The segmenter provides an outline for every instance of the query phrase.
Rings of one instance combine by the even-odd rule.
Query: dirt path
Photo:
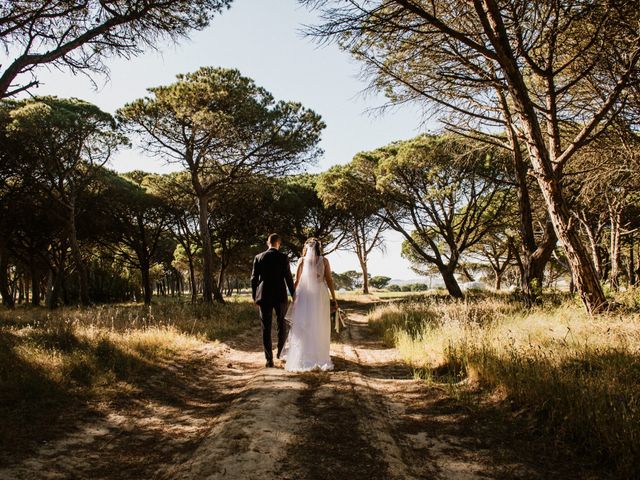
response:
[[[380,479],[601,478],[540,449],[534,432],[516,431],[490,413],[469,412],[444,392],[413,379],[410,370],[398,360],[397,353],[371,337],[362,305],[350,311],[350,327],[331,348],[336,370],[331,373],[288,374],[282,368],[265,369],[258,332],[249,332],[225,344],[209,345],[167,363],[119,402],[96,406],[94,415],[15,465],[0,470],[0,480],[41,479],[247,479],[317,480],[324,479],[375,480]]]

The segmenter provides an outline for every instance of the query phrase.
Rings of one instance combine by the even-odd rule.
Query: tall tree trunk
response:
[[[580,218],[581,223],[589,241],[589,244],[594,265],[599,278],[603,279],[602,258],[600,250],[597,239],[597,233],[593,231],[590,225],[589,225],[585,216],[584,218]],[[600,227],[598,225],[598,230]]]
[[[494,278],[495,276],[494,288],[497,292],[501,290],[501,285],[502,275],[504,270],[496,269],[494,269]]]
[[[17,278],[16,288],[17,294],[17,302],[18,304],[22,304],[25,300],[25,293],[26,289],[25,278],[24,276],[21,276]]]
[[[568,205],[562,191],[560,182],[558,181],[549,161],[547,154],[540,146],[545,146],[538,126],[525,120],[524,124],[529,142],[528,146],[535,169],[539,172],[546,171],[546,175],[538,174],[537,178],[555,234],[564,247],[575,287],[589,313],[595,313],[605,308],[607,302],[594,265],[576,230]],[[521,105],[520,111],[527,111]],[[517,103],[517,95],[513,95]],[[544,266],[540,271],[544,274]]]
[[[446,287],[448,292],[452,297],[460,299],[464,298],[464,295],[454,275],[455,268],[451,268],[448,264],[444,266],[438,266],[438,268]]]
[[[49,282],[48,293],[46,299],[46,306],[50,309],[54,309],[58,307],[60,296],[63,286],[63,275],[64,277],[63,269],[58,269],[58,271],[49,270],[48,284]]]
[[[354,254],[355,252],[362,270],[363,280],[363,294],[369,294],[369,281],[368,276],[367,253],[366,237],[363,227],[361,231],[361,225],[354,223],[351,234],[354,242]]]
[[[562,172],[554,167],[553,161],[556,157],[558,146],[548,147],[533,103],[529,97],[529,91],[518,65],[497,3],[493,0],[475,1],[476,9],[481,16],[484,30],[489,35],[496,54],[496,58],[502,69],[515,110],[519,114],[531,161],[556,234],[563,246],[572,272],[576,288],[588,312],[595,313],[605,308],[607,302],[595,268],[572,222],[572,216],[562,190],[561,176]],[[555,130],[556,125],[549,125]]]
[[[360,254],[359,253],[358,258],[362,270],[363,280],[363,294],[370,294],[369,285],[368,262],[366,255]]]
[[[597,313],[606,307],[607,301],[594,265],[575,228],[571,221],[571,215],[567,204],[557,181],[553,180],[540,179],[541,186],[556,233],[564,248],[571,271],[575,287],[589,313]]]
[[[65,269],[68,246],[63,244],[60,247],[60,253],[56,263],[55,258],[50,267],[47,276],[47,292],[45,298],[45,303],[48,309],[54,309],[58,307],[60,298],[60,295],[63,288]]]
[[[519,228],[521,243],[520,256],[512,243],[512,250],[518,261],[521,278],[521,288],[525,304],[530,307],[541,302],[542,284],[546,265],[550,259],[557,240],[553,226],[549,220],[545,226],[545,231],[540,243],[536,241],[533,225],[533,217],[529,187],[527,180],[528,166],[523,157],[521,145],[513,126],[507,100],[501,93],[500,98],[501,105],[507,121],[507,133],[512,149],[512,163],[514,170],[514,178],[518,200]]]
[[[222,304],[225,303],[224,297],[221,289],[216,286],[218,285],[214,285],[213,297],[215,301]]]
[[[611,268],[609,276],[609,281],[611,289],[615,291],[619,290],[620,262],[621,253],[620,242],[620,234],[622,210],[619,202],[615,201],[609,205],[610,225],[610,262]]]
[[[593,263],[599,278],[602,278],[603,273],[602,264],[602,259],[600,254],[600,250],[597,243],[589,236],[590,245],[592,254]]]
[[[524,267],[524,286],[523,291],[525,294],[525,302],[529,307],[541,303],[542,288],[544,283],[544,277],[545,269],[551,257],[557,241],[554,234],[551,238],[546,238],[542,240],[534,252],[531,252],[525,256]]]
[[[9,261],[7,249],[0,238],[0,294],[2,297],[2,304],[8,308],[14,308],[15,304],[9,283]]]
[[[208,223],[208,200],[206,196],[200,196],[198,200],[199,202],[199,224],[201,237],[203,248],[203,301],[206,303],[212,303],[214,294],[213,277],[213,254],[212,243]]]
[[[90,306],[89,289],[88,272],[82,256],[78,240],[77,240],[76,217],[75,206],[73,202],[69,208],[68,235],[70,247],[74,261],[79,277],[79,286],[80,302],[82,306]]]
[[[33,306],[40,306],[40,298],[41,294],[40,287],[40,273],[36,267],[32,264],[30,268],[32,297],[31,298],[31,302]]]
[[[191,293],[191,300],[194,304],[197,300],[197,289],[198,291],[195,274],[195,269],[191,253],[188,253],[187,256],[188,260],[189,274],[189,278]]]
[[[218,277],[215,290],[214,291],[214,299],[219,303],[225,303],[223,292],[224,288],[224,282],[225,274],[227,266],[227,263],[224,258],[221,261],[220,269],[218,273]]]
[[[143,289],[144,304],[149,305],[151,304],[153,292],[151,283],[150,274],[150,268],[148,263],[142,261],[140,270],[141,270]]]
[[[48,270],[46,278],[45,297],[45,304],[48,308],[52,308],[51,305],[51,298],[53,293],[54,277],[54,273],[52,269]]]

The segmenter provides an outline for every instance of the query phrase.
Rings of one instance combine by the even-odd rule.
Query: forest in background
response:
[[[571,291],[576,290],[568,261],[553,232],[539,188],[531,176],[520,191],[508,150],[454,133],[423,135],[359,154],[350,162],[319,174],[299,173],[320,154],[317,145],[323,125],[321,119],[298,104],[276,103],[268,93],[234,70],[203,69],[170,86],[150,90],[169,98],[147,97],[122,108],[116,118],[81,100],[49,97],[2,101],[2,161],[0,269],[0,294],[6,307],[22,303],[54,307],[65,304],[130,301],[151,302],[152,294],[220,300],[247,285],[251,257],[262,249],[268,232],[281,232],[287,252],[295,259],[307,237],[319,237],[328,253],[338,248],[350,250],[359,260],[361,271],[334,275],[339,288],[387,288],[389,278],[369,275],[368,257],[375,248],[383,248],[383,233],[392,229],[404,235],[403,255],[419,274],[440,276],[450,296],[462,298],[461,284],[482,279],[498,290],[504,284],[521,292],[525,303],[535,304],[543,288],[565,277]],[[634,132],[611,128],[577,154],[570,167],[584,175],[568,175],[563,185],[571,194],[572,219],[601,282],[613,291],[636,285],[640,274],[638,141]],[[117,148],[127,148],[130,135],[139,135],[147,152],[184,165],[183,171],[164,175],[138,171],[120,174],[108,169],[108,162]],[[204,119],[208,110],[198,108],[187,95],[203,96],[201,90],[210,87],[212,99],[222,91],[247,88],[251,90],[238,92],[249,105],[239,113],[237,97]],[[536,246],[536,276],[527,280],[532,265],[525,253],[523,231]],[[237,132],[231,140],[227,136],[233,128]]]

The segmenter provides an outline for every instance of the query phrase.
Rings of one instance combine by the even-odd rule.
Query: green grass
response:
[[[394,299],[423,298],[435,295],[447,295],[446,290],[442,289],[433,289],[428,292],[410,291],[401,291],[397,292],[382,290],[376,291],[372,294],[381,299]]]
[[[257,314],[250,302],[234,301],[223,305],[212,305],[162,302],[149,307],[133,304],[99,306],[86,309],[68,308],[53,311],[37,308],[20,308],[13,310],[0,310],[0,452],[13,451],[15,447],[29,441],[29,437],[40,435],[39,429],[46,429],[60,414],[86,402],[93,398],[106,399],[135,388],[135,382],[149,371],[162,367],[162,362],[205,342],[221,340],[257,324]]]
[[[364,295],[361,290],[345,291],[336,291],[338,300],[353,301],[363,303],[368,303],[383,300],[400,300],[404,301],[413,300],[418,300],[435,297],[447,297],[448,293],[444,289],[426,291],[424,292],[411,291],[407,292],[392,292],[387,290],[371,289],[370,294]]]
[[[471,298],[464,302],[443,301],[435,299],[378,306],[370,315],[370,324],[387,343],[398,348],[405,361],[413,366],[417,375],[431,382],[443,383],[465,400],[477,397],[466,395],[471,389],[485,392],[495,399],[512,402],[529,412],[531,417],[551,439],[559,440],[613,467],[620,478],[638,478],[640,474],[638,460],[640,453],[640,314],[633,310],[639,292],[627,292],[620,301],[630,308],[590,318],[574,300],[552,299],[546,308],[525,310],[506,296]]]

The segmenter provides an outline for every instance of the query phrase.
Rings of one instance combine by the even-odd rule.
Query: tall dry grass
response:
[[[574,445],[578,449],[613,466],[621,478],[640,478],[640,319],[640,314],[629,308],[613,313],[591,317],[572,301],[527,311],[505,297],[488,297],[460,302],[429,300],[380,306],[370,314],[370,323],[388,343],[398,348],[405,360],[415,368],[416,374],[430,381],[445,383],[461,393],[473,387],[479,387],[529,410],[542,427],[552,436]],[[628,306],[637,300],[637,293],[627,292],[623,299]]]
[[[148,307],[132,304],[99,306],[86,309],[68,308],[51,311],[35,308],[21,308],[13,310],[0,310],[0,451],[4,451],[56,416],[58,411],[96,396],[115,395],[134,387],[135,380],[154,368],[161,368],[164,361],[188,349],[194,348],[206,341],[217,341],[256,325],[257,315],[252,305],[246,302],[234,302],[223,305],[196,305],[166,302]]]

